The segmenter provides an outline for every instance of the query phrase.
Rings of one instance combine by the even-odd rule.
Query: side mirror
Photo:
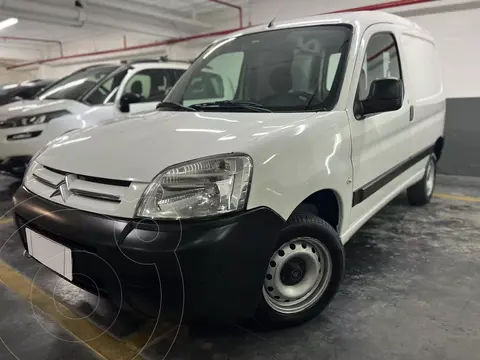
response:
[[[366,115],[374,113],[394,111],[400,109],[403,103],[404,91],[403,81],[399,79],[380,79],[372,82],[368,97],[359,103],[358,102],[354,108],[358,119],[362,119]]]
[[[124,113],[128,113],[130,110],[130,104],[137,103],[141,102],[143,100],[143,96],[139,94],[131,92],[127,93],[125,93],[120,99],[119,103],[119,107],[120,111]]]

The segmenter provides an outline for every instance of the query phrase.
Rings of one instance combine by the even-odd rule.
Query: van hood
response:
[[[3,121],[9,118],[17,116],[22,116],[33,115],[48,112],[59,110],[67,109],[74,100],[69,100],[63,99],[61,100],[26,100],[10,103],[0,107],[0,121]]]
[[[246,113],[162,112],[156,111],[151,113],[135,116],[123,121],[109,123],[77,131],[59,138],[37,157],[38,162],[49,167],[71,173],[110,179],[149,182],[160,172],[171,165],[207,156],[237,152],[248,154],[252,144],[264,141],[271,133],[295,126],[295,122],[302,121],[313,113]]]

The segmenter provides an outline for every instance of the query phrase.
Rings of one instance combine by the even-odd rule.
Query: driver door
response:
[[[410,129],[410,104],[408,90],[405,88],[402,106],[399,110],[370,114],[363,118],[356,116],[354,110],[356,103],[367,98],[372,82],[379,79],[388,78],[394,78],[403,79],[402,62],[398,44],[398,35],[400,31],[395,26],[387,24],[381,24],[369,27],[364,34],[359,55],[356,61],[354,74],[351,87],[348,111],[352,137],[353,192],[353,200],[351,218],[353,223],[361,219],[387,197],[403,180],[403,166],[409,157]]]

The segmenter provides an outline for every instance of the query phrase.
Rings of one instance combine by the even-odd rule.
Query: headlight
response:
[[[137,207],[136,216],[142,217],[168,219],[179,219],[205,217],[245,209],[253,167],[251,158],[246,155],[223,155],[191,161],[168,168],[159,174],[146,189]]]
[[[60,110],[56,111],[33,115],[14,117],[8,119],[4,121],[0,122],[0,128],[8,128],[35,125],[46,123],[53,119],[66,115],[70,114],[70,112],[66,110]]]

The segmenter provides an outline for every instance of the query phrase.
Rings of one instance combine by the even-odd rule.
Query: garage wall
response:
[[[9,73],[4,67],[0,67],[0,84],[2,84],[9,83],[11,78]]]
[[[11,83],[16,83],[36,78],[37,76],[37,71],[27,71],[17,72],[7,71],[5,67],[0,67],[0,84]]]
[[[444,153],[439,165],[439,170],[441,173],[455,175],[476,176],[480,177],[480,144],[479,140],[480,136],[480,118],[477,111],[480,107],[480,98],[451,98],[447,100],[447,109],[446,136]]]
[[[46,78],[60,78],[80,68],[95,64],[109,62],[118,62],[121,60],[127,60],[147,58],[152,58],[157,59],[161,56],[166,55],[173,60],[189,60],[194,59],[203,48],[215,38],[209,38],[204,40],[191,41],[187,43],[169,46],[155,47],[122,52],[108,53],[101,55],[77,58],[57,61],[40,65],[34,65],[16,70],[10,70],[6,75],[13,82],[17,79],[24,78],[26,73],[32,73],[36,74],[35,76]],[[95,38],[76,41],[63,42],[63,52],[65,56],[98,52],[158,42],[166,39],[165,38],[145,35],[115,33],[111,34],[99,34]],[[58,46],[51,45],[44,50],[46,54],[45,58],[52,58],[60,56]]]

